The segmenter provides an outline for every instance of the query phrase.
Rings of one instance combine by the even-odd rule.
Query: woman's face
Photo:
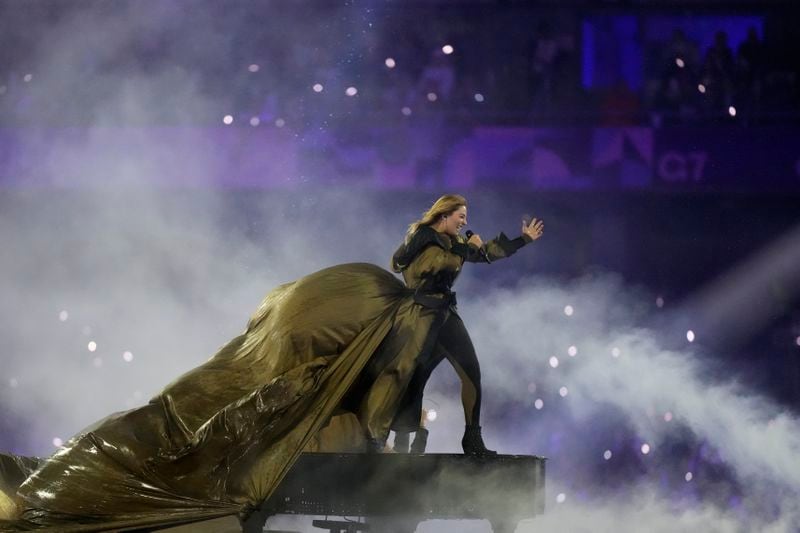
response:
[[[464,205],[460,207],[446,216],[442,229],[443,232],[453,236],[458,235],[460,231],[467,223],[467,209]]]

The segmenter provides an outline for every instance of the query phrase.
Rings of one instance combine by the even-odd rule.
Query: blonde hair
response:
[[[450,214],[461,207],[467,207],[466,199],[462,195],[451,194],[444,195],[437,199],[431,207],[422,214],[422,218],[410,224],[408,228],[405,240],[408,242],[411,236],[418,230],[420,226],[429,226],[438,221],[441,216]]]

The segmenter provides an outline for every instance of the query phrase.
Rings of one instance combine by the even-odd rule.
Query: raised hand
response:
[[[544,224],[543,221],[535,218],[533,218],[528,225],[524,219],[522,225],[522,230],[521,230],[523,234],[529,236],[532,240],[536,240],[542,236]]]

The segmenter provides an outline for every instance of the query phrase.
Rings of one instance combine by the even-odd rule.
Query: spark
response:
[[[603,454],[603,458],[606,460],[610,460],[613,454],[612,453],[610,450],[605,450]]]
[[[576,346],[573,345],[568,348],[568,354],[570,357],[574,357],[577,355],[578,351]]]
[[[534,403],[534,407],[538,410],[540,410],[543,408],[544,404],[543,400],[541,398],[537,398]]]
[[[225,125],[229,125],[233,123],[234,119],[232,115],[225,115],[223,118],[223,122]]]
[[[694,330],[688,330],[686,334],[686,337],[689,342],[694,342],[695,338],[695,333],[692,331]]]
[[[128,351],[125,351],[122,355],[123,360],[126,362],[130,362],[133,360],[133,356],[132,352]]]
[[[391,69],[395,67],[396,66],[396,62],[393,58],[389,57],[387,59],[386,57],[385,63],[386,67]]]
[[[59,314],[59,320],[63,322],[66,321],[69,317],[69,315],[67,311],[66,310],[62,310]]]
[[[63,444],[63,442],[61,438],[55,437],[52,441],[53,446],[57,447],[61,447]]]
[[[567,387],[563,386],[559,389],[559,393],[561,397],[565,397],[568,395],[568,391]]]
[[[684,68],[685,67],[685,63],[683,59],[681,58],[676,58],[675,63],[676,61],[676,65],[680,68]]]
[[[251,126],[256,127],[260,124],[260,118],[256,116],[255,116],[251,118],[249,122]]]
[[[553,356],[551,356],[549,360],[549,363],[552,368],[557,368],[559,364],[559,361],[557,357]]]
[[[485,98],[484,97],[481,93],[476,93],[474,96],[475,101],[480,103],[484,102]]]
[[[449,55],[453,53],[454,51],[454,47],[451,45],[447,44],[442,47],[442,52],[447,55]]]
[[[88,350],[91,352],[95,352],[97,348],[97,343],[94,341],[90,341],[87,346]]]
[[[323,91],[324,90],[324,86],[322,84],[318,83],[315,83],[312,88],[314,92],[319,93]]]
[[[564,314],[567,316],[572,316],[574,311],[574,308],[570,305],[568,305],[564,307]]]
[[[260,70],[260,66],[257,64],[250,64],[248,68],[249,72],[254,73],[258,72]]]
[[[614,358],[618,358],[621,354],[621,352],[619,348],[618,347],[614,347],[613,349],[612,347],[611,353]]]
[[[649,444],[645,443],[641,445],[641,453],[645,455],[649,454],[649,453],[651,450],[651,448]]]
[[[352,87],[348,87],[345,92],[347,96],[355,96],[358,92],[357,88],[350,86]]]

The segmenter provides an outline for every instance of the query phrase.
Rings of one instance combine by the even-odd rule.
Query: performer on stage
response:
[[[503,233],[484,245],[479,235],[474,234],[465,240],[459,233],[467,223],[467,201],[460,195],[443,196],[417,221],[410,225],[405,241],[393,255],[392,270],[402,273],[407,286],[414,289],[416,302],[437,312],[436,327],[432,330],[434,349],[423,350],[414,367],[414,373],[392,426],[396,433],[394,450],[400,452],[408,451],[408,433],[417,432],[413,451],[424,452],[428,431],[420,425],[423,389],[434,368],[445,358],[453,365],[462,382],[462,399],[466,424],[462,447],[466,454],[495,454],[484,446],[480,424],[481,392],[480,367],[471,340],[461,319],[457,314],[455,293],[450,290],[465,261],[476,262],[488,262],[510,256],[527,243],[539,238],[543,230],[543,222],[533,219],[529,224],[523,221],[522,236],[510,241]],[[392,372],[391,366],[383,372]]]
[[[484,245],[477,234],[466,240],[458,234],[467,222],[466,199],[455,194],[441,197],[409,230],[405,240],[393,257],[393,269],[403,274],[405,284],[381,267],[363,263],[336,265],[275,288],[266,296],[243,332],[220,349],[209,361],[175,380],[145,406],[112,415],[77,434],[52,456],[40,462],[0,454],[0,502],[10,522],[0,522],[0,531],[52,526],[66,532],[66,527],[109,528],[148,526],[248,512],[271,494],[303,450],[382,449],[391,427],[410,430],[418,427],[423,386],[434,366],[446,356],[455,366],[464,380],[463,394],[467,427],[463,442],[466,453],[487,453],[480,434],[480,375],[474,350],[455,308],[455,294],[450,290],[465,261],[489,261],[509,256],[543,233],[540,220],[523,225],[522,236],[512,240],[503,234]]]

